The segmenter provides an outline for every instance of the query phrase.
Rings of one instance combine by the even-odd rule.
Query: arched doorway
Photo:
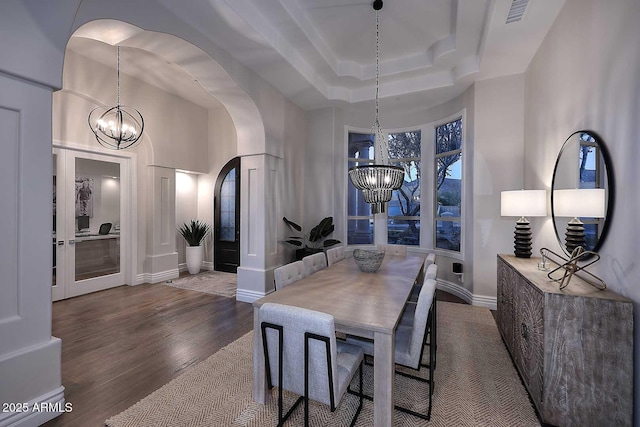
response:
[[[236,157],[227,163],[223,168],[217,178],[214,191],[214,270],[228,272],[237,273],[237,269],[240,263],[240,157]]]

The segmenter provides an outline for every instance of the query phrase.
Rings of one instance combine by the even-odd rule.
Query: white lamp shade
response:
[[[605,189],[566,189],[564,190],[555,190],[553,193],[553,212],[555,216],[562,217],[576,217],[601,218],[605,216]]]
[[[547,199],[546,190],[515,190],[513,191],[505,191],[501,192],[501,216],[514,217],[542,217],[547,215]]]

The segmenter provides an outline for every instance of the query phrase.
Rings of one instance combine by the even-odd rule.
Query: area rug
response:
[[[173,287],[207,293],[231,298],[235,298],[237,287],[237,274],[215,271],[206,271],[193,275],[184,276],[165,283],[165,284]]]
[[[434,376],[435,388],[431,420],[427,421],[396,411],[394,421],[396,426],[459,426],[523,427],[540,425],[523,386],[512,364],[489,310],[461,304],[438,302],[438,343],[437,366]],[[273,390],[269,405],[261,405],[252,401],[252,331],[221,350],[123,412],[105,421],[109,427],[180,426],[275,426],[277,422],[277,390]],[[314,402],[310,403],[310,425],[326,427],[348,425],[358,403],[357,396],[346,394],[335,412],[331,413],[328,407]],[[427,385],[396,375],[395,392],[396,402],[424,412],[428,405]],[[366,400],[356,425],[364,427],[373,425],[373,403]],[[373,368],[365,365],[365,391],[372,392]],[[287,425],[302,425],[303,410],[298,408]],[[287,393],[285,397],[285,408],[292,404],[296,397]],[[358,389],[355,380],[351,387]]]

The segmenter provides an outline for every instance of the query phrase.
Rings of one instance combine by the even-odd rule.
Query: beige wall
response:
[[[142,141],[130,151],[136,152],[137,188],[137,227],[138,233],[137,274],[145,273],[145,258],[148,254],[147,239],[148,206],[151,195],[147,188],[149,165],[208,173],[209,151],[209,113],[206,109],[155,87],[121,74],[121,103],[135,106],[144,116],[145,126]],[[116,70],[97,63],[73,52],[67,51],[63,76],[63,89],[53,94],[53,139],[58,143],[97,149],[99,146],[87,123],[88,113],[98,105],[110,105],[115,102]],[[197,191],[190,195],[182,194],[179,200],[180,206],[197,206]],[[189,210],[190,215],[196,216],[195,209]],[[179,249],[182,242],[178,239]]]
[[[199,176],[194,174],[181,172],[176,172],[176,227],[179,227],[185,223],[198,218],[198,190]],[[179,233],[176,233],[176,247],[178,254],[178,261],[180,265],[186,263],[185,252],[186,242]]]
[[[473,130],[474,142],[473,201],[474,213],[473,218],[474,228],[473,257],[474,261],[473,290],[474,294],[496,297],[496,254],[501,253],[513,254],[515,222],[518,218],[500,218],[500,191],[523,189],[524,144],[524,75],[515,75],[483,81],[475,83],[475,126]],[[533,228],[536,228],[535,219],[531,218]]]
[[[608,238],[600,250],[601,260],[590,269],[602,277],[611,289],[634,299],[636,313],[640,307],[640,271],[637,257],[640,232],[637,221],[640,204],[637,172],[640,161],[640,145],[638,141],[638,119],[640,115],[640,51],[637,44],[640,39],[640,3],[636,0],[618,0],[607,2],[595,0],[568,0],[526,73],[525,112],[525,184],[532,188],[550,188],[555,160],[564,140],[576,130],[591,129],[601,136],[611,155],[615,179],[616,191],[615,212]],[[537,246],[559,248],[550,219],[543,229]],[[636,355],[640,349],[640,328],[636,328],[635,339]],[[640,373],[640,358],[635,358],[635,371]],[[640,425],[640,411],[635,412],[635,424]],[[640,394],[636,392],[635,407],[640,407]],[[640,381],[640,376],[636,375],[636,391]]]
[[[148,162],[156,166],[175,168],[205,173],[208,169],[208,113],[206,109],[167,92],[121,73],[121,104],[133,106],[140,111],[145,121],[145,126],[142,145],[151,146]],[[96,143],[95,138],[89,128],[86,117],[93,108],[100,105],[114,105],[116,98],[116,69],[105,66],[68,50],[66,55],[63,77],[63,90],[54,94],[54,119],[53,131],[54,139],[92,146]]]

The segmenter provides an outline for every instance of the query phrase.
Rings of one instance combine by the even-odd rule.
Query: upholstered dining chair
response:
[[[433,320],[433,329],[431,330],[432,321],[431,317],[436,315],[436,309],[437,305],[434,303],[432,308],[429,314],[429,318],[427,322],[427,334],[429,338],[429,341],[434,343],[434,353],[433,368],[435,369],[436,365],[437,347],[437,330],[435,320]],[[411,301],[406,304],[399,324],[404,327],[412,326],[414,321],[415,315],[416,303]],[[435,265],[431,266],[434,275],[429,274],[425,276],[425,284],[428,280],[432,280],[434,284],[434,302],[435,300],[435,273],[434,269]]]
[[[376,246],[378,250],[384,250],[385,254],[388,255],[402,256],[406,256],[407,252],[407,248],[405,245],[389,244],[380,244]]]
[[[324,253],[320,252],[312,255],[309,255],[303,258],[302,261],[305,267],[305,272],[307,276],[312,274],[327,267],[327,259]]]
[[[437,268],[438,268],[436,264],[431,264],[427,269],[424,275],[422,284],[418,285],[416,284],[412,290],[412,294],[408,302],[406,303],[404,311],[401,318],[400,324],[405,325],[411,325],[414,319],[414,315],[416,304],[417,299],[420,292],[425,283],[429,280],[436,282]],[[417,298],[412,298],[415,292]]]
[[[425,260],[424,269],[422,277],[422,282],[416,282],[413,287],[411,294],[409,298],[409,301],[413,302],[417,301],[421,288],[424,282],[428,279],[436,280],[438,267],[437,264],[429,264],[427,267],[427,260]]]
[[[362,363],[364,358],[362,348],[336,341],[334,317],[328,314],[303,308],[272,303],[265,303],[260,308],[259,312],[268,388],[278,387],[278,426],[282,425],[300,403],[304,401],[304,412],[305,426],[308,426],[309,411],[308,406],[309,399],[329,405],[332,413],[336,409],[354,376],[359,371],[360,398],[359,405],[352,419],[351,426],[355,424],[363,403],[362,385],[363,381]],[[283,417],[283,388],[300,396]]]
[[[331,248],[326,251],[327,262],[328,266],[330,266],[335,263],[345,258],[345,250],[344,246],[338,246]]]
[[[306,276],[304,263],[301,261],[296,261],[274,269],[274,273],[275,287],[276,291],[281,289],[289,285],[298,281]]]
[[[432,398],[434,386],[434,375],[436,351],[435,331],[436,327],[435,298],[436,282],[432,279],[426,279],[422,287],[413,314],[413,319],[410,325],[398,325],[395,336],[395,363],[418,371],[423,367],[427,368],[429,374],[427,378],[396,370],[397,374],[409,377],[418,381],[429,383],[429,404],[426,415],[397,405],[396,409],[423,419],[429,420],[432,408]],[[361,346],[366,355],[374,356],[374,345],[373,341],[357,337],[347,336],[346,343]],[[429,341],[429,363],[423,365],[422,361],[425,344]]]
[[[429,253],[425,259],[425,268],[432,264],[435,264],[436,262],[436,257],[435,253]]]

